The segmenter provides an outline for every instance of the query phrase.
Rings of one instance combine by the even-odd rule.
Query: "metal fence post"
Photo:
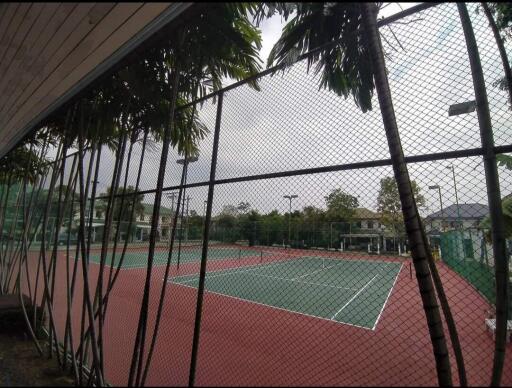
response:
[[[215,127],[209,184],[207,201],[206,214],[204,226],[202,253],[201,259],[199,283],[198,287],[195,320],[191,359],[189,374],[189,386],[194,386],[200,332],[205,279],[209,236],[209,227],[211,219],[212,207],[214,191],[218,149],[219,143],[219,134],[220,130],[223,100],[224,93],[220,93],[218,97],[217,106],[217,111]]]

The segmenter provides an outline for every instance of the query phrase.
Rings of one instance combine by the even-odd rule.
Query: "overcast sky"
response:
[[[260,79],[260,93],[244,85],[225,94],[217,170],[218,179],[390,158],[376,95],[373,99],[373,111],[362,114],[351,97],[345,99],[318,87],[318,79],[311,70],[307,75],[305,63],[300,63],[285,72]],[[448,117],[448,106],[474,99],[471,75],[456,5],[452,3],[440,5],[381,29],[394,105],[405,156],[481,147],[476,112],[454,117]],[[236,205],[244,200],[263,213],[273,210],[288,211],[289,201],[283,198],[286,193],[300,196],[292,203],[295,210],[310,205],[325,208],[325,196],[337,187],[359,198],[359,205],[375,211],[380,179],[392,175],[391,166],[231,184],[217,185],[215,189],[214,213],[218,213],[225,205]],[[469,4],[486,79],[496,145],[511,144],[512,122],[506,94],[491,85],[503,72],[491,33],[483,16],[474,14],[474,5]],[[410,177],[418,182],[427,201],[427,207],[422,210],[423,216],[440,209],[438,192],[428,189],[428,185],[441,185],[444,208],[455,202],[454,184],[449,161],[409,164]],[[487,203],[485,179],[482,158],[453,159],[459,203]],[[212,143],[216,106],[207,101],[200,110],[200,118],[210,130],[210,135],[201,143],[199,161],[190,165],[188,179],[189,183],[207,181],[209,177]],[[278,15],[262,23],[263,47],[260,55],[265,62],[271,48],[280,35],[282,24]],[[147,153],[143,168],[141,190],[155,188],[161,150],[157,147],[156,151]],[[189,190],[190,208],[202,214],[208,189],[204,187]],[[164,186],[177,185],[180,171],[175,163],[179,156],[172,149]],[[100,192],[110,185],[113,157],[105,154],[101,168]],[[502,195],[512,193],[512,174],[500,167]],[[135,148],[129,182],[134,185],[140,149]],[[401,10],[396,3],[382,9],[384,17]],[[154,195],[146,195],[143,202],[152,203]],[[163,206],[171,207],[171,200],[164,196]],[[402,4],[404,9],[416,3]]]
[[[282,27],[286,24],[279,15],[276,14],[272,17],[263,21],[260,26],[262,33],[262,48],[260,52],[260,57],[265,65],[268,57],[268,56],[273,46],[278,39],[281,33]],[[394,3],[384,3],[379,13],[378,17],[387,17],[401,11],[421,3],[414,2],[406,3]]]

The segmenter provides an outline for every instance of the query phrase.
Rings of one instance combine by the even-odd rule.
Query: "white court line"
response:
[[[242,267],[234,268],[232,272],[230,269],[222,269],[215,271],[209,271],[208,274],[212,274],[219,273],[219,275],[208,276],[211,277],[215,277],[219,276],[228,275],[232,273],[245,272],[253,271],[257,269],[274,265],[279,265],[292,263],[296,263],[298,260],[308,258],[316,258],[311,256],[305,256],[301,257],[298,257],[293,260],[289,260],[280,262],[276,262],[264,264],[260,264],[250,265]],[[192,275],[183,275],[178,277],[186,277],[195,276],[197,279],[197,273]],[[242,268],[254,268],[254,269],[238,271],[236,270]],[[179,281],[177,276],[173,281]],[[171,277],[169,277],[168,282],[172,281]],[[181,281],[184,282],[190,282],[188,281]],[[195,278],[190,280],[196,280]]]
[[[382,307],[373,327],[372,330],[375,330],[378,322],[381,316],[386,305],[398,278],[398,277],[402,270],[403,266],[403,264],[402,264],[399,271],[398,272],[395,277],[395,279],[392,286]]]
[[[250,275],[255,276],[270,278],[296,283],[303,284],[315,285],[325,287],[339,289],[349,290],[353,291],[357,291],[359,289],[355,289],[346,287],[341,287],[319,283],[308,282],[300,281],[293,279],[275,276],[269,275],[259,274],[255,273]],[[181,282],[177,281],[171,283],[178,284],[182,284],[187,283],[192,281],[196,281],[200,278],[196,276],[196,278]],[[244,271],[235,271],[225,275],[241,273]],[[206,276],[206,280],[210,277]],[[221,274],[216,276],[223,276]]]
[[[260,269],[260,268],[265,266],[266,265],[257,266],[256,264],[256,268],[245,270],[235,271],[237,270],[231,271],[229,271],[215,275],[211,276],[206,276],[209,278],[213,278],[223,276],[225,276],[238,273],[243,273],[255,271]],[[196,274],[195,276],[194,274],[195,278],[189,280],[181,281],[181,283],[187,283],[193,281],[197,281],[198,278]],[[285,262],[281,263],[274,263],[272,264],[276,265],[288,264],[290,262]],[[244,267],[242,268],[246,268],[248,267]],[[218,271],[216,272],[220,272],[222,271]],[[211,272],[209,273],[214,273],[212,272]]]
[[[370,284],[378,275],[376,275],[362,288],[342,307],[332,316],[331,320],[334,320],[337,315],[345,308]]]
[[[363,262],[383,264],[402,264],[402,262],[391,261],[387,261],[384,259],[378,258],[378,256],[376,260],[369,260],[356,257],[347,257],[325,256],[298,256],[305,258],[312,258],[332,261],[343,262]],[[280,257],[272,252],[263,250],[261,251],[272,256]],[[292,255],[290,254],[285,254],[281,253],[281,257],[284,255]]]
[[[234,299],[240,301],[270,308],[300,315],[318,319],[332,323],[337,324],[343,325],[347,325],[367,330],[372,330],[371,328],[357,325],[341,321],[337,321],[323,317],[321,317],[301,312],[287,309],[247,299],[245,299],[222,293],[209,290],[205,290],[205,292]],[[174,284],[188,288],[195,289],[197,290],[197,287],[187,285],[180,283],[172,283]]]
[[[303,277],[309,276],[315,273],[331,268],[336,266],[339,264],[333,264],[333,265],[328,267],[319,269],[314,271],[310,273],[307,273],[303,275],[293,278],[292,279],[292,280],[299,279]]]

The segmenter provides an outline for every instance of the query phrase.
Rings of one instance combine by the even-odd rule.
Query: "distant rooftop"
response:
[[[152,214],[153,212],[153,207],[155,207],[151,204],[143,203],[142,204],[144,207],[144,214]],[[172,213],[171,209],[163,206],[160,206],[160,215],[171,215]]]
[[[480,219],[484,217],[489,214],[489,209],[487,205],[476,203],[471,203],[467,204],[459,204],[460,218],[463,219]],[[439,211],[431,214],[426,217],[428,219],[442,219],[446,220],[448,219],[457,220],[459,216],[457,210],[457,205],[453,204],[443,209],[443,212]]]
[[[377,220],[381,218],[379,214],[375,212],[365,208],[356,208],[355,211],[354,218],[357,219],[375,219]]]

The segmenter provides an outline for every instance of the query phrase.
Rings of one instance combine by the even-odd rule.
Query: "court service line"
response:
[[[353,301],[362,291],[368,287],[368,285],[379,275],[375,275],[369,282],[365,284],[365,286],[358,291],[350,300],[333,315],[331,319],[334,320],[337,315]]]
[[[255,273],[257,274],[251,274],[254,276],[273,278],[282,280],[301,284],[305,284],[314,285],[332,288],[339,289],[349,290],[353,291],[357,291],[357,289],[350,288],[346,287],[340,287],[321,283],[307,282],[303,281],[295,280],[297,278],[286,278],[268,275],[259,274]]]
[[[377,318],[373,327],[372,330],[375,330],[378,323],[386,305],[391,294],[393,289],[394,289],[396,282],[402,270],[403,266],[403,264],[402,264],[399,271],[398,272],[395,277],[395,279],[392,286],[382,307]]]
[[[314,318],[336,324],[341,325],[347,325],[367,330],[372,330],[371,328],[350,323],[342,321],[337,321],[327,318],[292,310],[287,309],[247,299],[245,299],[227,294],[209,290],[205,290],[205,292],[229,298],[237,300],[243,302],[257,305],[262,306],[269,308],[286,312]],[[174,284],[188,288],[192,289],[197,290],[197,287],[192,286],[179,283],[174,283]]]
[[[256,276],[268,278],[281,280],[296,283],[314,285],[324,287],[347,290],[356,291],[359,289],[355,289],[346,287],[342,287],[320,283],[306,282],[288,278],[269,275],[259,274],[255,273],[251,276]],[[192,280],[196,281],[200,278],[196,277],[196,278],[181,282],[177,281],[171,282],[177,284],[181,284],[191,282]],[[228,274],[234,274],[241,273],[244,271],[234,271]],[[205,279],[209,279],[208,274]],[[220,276],[222,275],[217,275]]]
[[[222,269],[214,271],[209,271],[208,274],[214,274],[218,273],[218,275],[209,276],[210,278],[220,276],[231,274],[231,273],[246,272],[252,271],[261,268],[268,267],[274,265],[280,265],[292,263],[296,262],[296,260],[288,260],[286,261],[269,263],[265,264],[260,264],[262,263],[235,268],[231,270],[230,268],[226,269]],[[176,277],[175,282],[180,280],[176,280],[176,279],[180,277],[187,277],[194,276],[194,279],[184,281],[180,281],[181,283],[188,282],[193,280],[197,280],[197,274],[192,275],[184,275]],[[307,258],[315,258],[310,256],[305,256],[303,257],[298,257],[295,259],[299,260]],[[240,269],[243,268],[252,268],[254,269],[244,270],[241,271],[236,269]],[[167,282],[172,281],[170,276]]]
[[[237,270],[232,271],[228,271],[223,273],[219,273],[215,275],[211,276],[207,276],[207,278],[213,278],[223,276],[225,276],[238,273],[244,273],[258,270],[262,267],[264,267],[267,265],[260,265],[259,268],[256,264],[256,268],[254,268],[246,270],[242,270],[236,271]],[[195,276],[194,274],[195,278],[189,280],[181,281],[181,283],[187,283],[193,281],[197,281],[198,278],[196,274]],[[272,263],[272,265],[278,265],[287,264],[290,262],[285,262],[281,263]],[[246,268],[248,267],[243,267]],[[217,271],[220,272],[222,271]],[[209,272],[212,273],[214,272]]]
[[[333,265],[328,267],[319,269],[314,271],[310,273],[307,273],[303,275],[293,278],[292,279],[292,280],[299,279],[303,277],[309,276],[315,273],[331,268],[336,266],[339,264],[333,264]]]

